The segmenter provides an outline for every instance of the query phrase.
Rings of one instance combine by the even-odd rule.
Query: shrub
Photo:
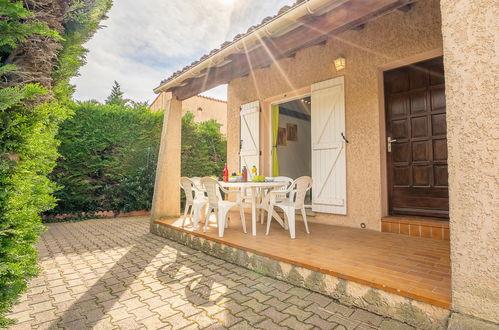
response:
[[[32,100],[35,95],[46,94],[46,90],[37,85],[28,84],[20,88],[9,88],[12,102],[6,110],[5,105],[0,108],[0,123],[3,127],[0,134],[0,196],[0,213],[2,217],[0,225],[0,314],[5,313],[18,295],[26,289],[26,279],[36,275],[37,271],[37,254],[33,245],[44,228],[40,222],[39,213],[49,209],[55,205],[55,200],[50,194],[56,186],[46,178],[52,169],[57,153],[54,137],[61,114],[55,112],[53,104],[47,103],[38,106],[34,106],[23,100]],[[0,325],[6,325],[9,321],[0,317]],[[0,95],[4,94],[9,89],[2,89]]]
[[[137,210],[149,210],[151,206],[163,116],[162,112],[152,112],[144,106],[131,102],[132,106],[126,106],[119,102],[114,105],[104,105],[94,102],[82,102],[73,107],[74,116],[63,123],[58,138],[62,141],[60,149],[61,156],[51,177],[62,188],[54,194],[58,200],[58,206],[47,213],[47,221],[53,221],[54,215],[69,214],[79,217],[84,212],[87,218],[98,211],[114,211],[115,214]],[[201,123],[195,123],[192,113],[186,113],[182,120],[182,174],[188,176],[219,175],[223,168],[226,152],[226,142],[219,129],[220,125],[213,120]]]
[[[56,164],[58,143],[55,137],[59,124],[71,113],[67,106],[71,101],[72,88],[69,84],[69,80],[83,62],[85,50],[81,45],[92,35],[110,5],[110,0],[26,0],[22,1],[0,0],[0,128],[0,327],[14,322],[3,317],[20,293],[26,289],[26,281],[37,274],[37,253],[33,245],[43,228],[38,214],[55,206],[55,199],[51,194],[57,186],[46,177]],[[73,45],[74,52],[68,52],[68,45]],[[67,12],[61,13],[61,8],[67,8]],[[85,20],[80,17],[90,18]]]
[[[62,188],[54,194],[59,201],[57,207],[49,212],[51,214],[67,214],[94,213],[100,211],[126,212],[134,210],[149,209],[150,207],[162,121],[162,114],[139,108],[116,105],[103,105],[93,102],[77,103],[73,108],[74,116],[63,123],[58,135],[61,145],[59,149],[61,156],[51,177]]]
[[[181,172],[183,176],[191,177],[208,176],[214,175],[221,176],[226,160],[226,139],[220,132],[220,124],[213,120],[197,123],[194,120],[194,115],[188,111],[182,118]]]

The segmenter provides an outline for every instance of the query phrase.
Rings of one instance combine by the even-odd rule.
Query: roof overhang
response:
[[[369,20],[399,8],[406,6],[416,0],[308,0],[297,4],[290,9],[270,19],[265,20],[262,24],[230,43],[224,43],[225,46],[218,50],[214,50],[207,56],[171,76],[154,89],[155,93],[170,91],[179,99],[183,100],[230,81],[234,79],[248,75],[251,71],[268,66],[278,59],[293,55],[300,49],[322,43],[331,36],[364,24]]]

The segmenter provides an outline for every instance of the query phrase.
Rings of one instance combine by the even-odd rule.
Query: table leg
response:
[[[267,193],[262,199],[261,204],[260,202],[259,208],[260,208],[268,212],[270,212],[269,208],[270,206],[270,195]],[[272,210],[272,215],[276,220],[283,228],[287,229],[284,221],[275,210]]]
[[[252,235],[255,236],[256,236],[256,216],[257,218],[256,209],[256,188],[254,187],[251,188],[252,192],[252,231]]]
[[[266,209],[264,202],[267,198],[268,193],[268,189],[264,188],[260,191],[259,205],[260,215],[260,223],[263,224],[264,224],[264,211],[267,211],[268,207]]]

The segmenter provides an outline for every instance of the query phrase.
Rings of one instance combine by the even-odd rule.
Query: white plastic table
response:
[[[268,206],[268,201],[265,200],[257,205],[257,197],[260,197],[261,190],[268,189],[272,189],[282,187],[287,185],[287,182],[225,182],[221,181],[220,185],[226,188],[250,189],[252,193],[251,196],[252,218],[252,235],[256,237],[256,228],[257,216],[256,211],[257,207],[263,209],[267,210],[269,213]],[[284,223],[278,214],[272,209],[272,214],[280,224],[284,227]]]

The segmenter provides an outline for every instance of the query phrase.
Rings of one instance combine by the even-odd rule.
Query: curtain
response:
[[[279,175],[279,171],[277,151],[277,146],[278,128],[279,110],[279,106],[280,105],[276,104],[272,106],[272,136],[273,140],[272,155],[272,176],[275,176],[274,177]]]

